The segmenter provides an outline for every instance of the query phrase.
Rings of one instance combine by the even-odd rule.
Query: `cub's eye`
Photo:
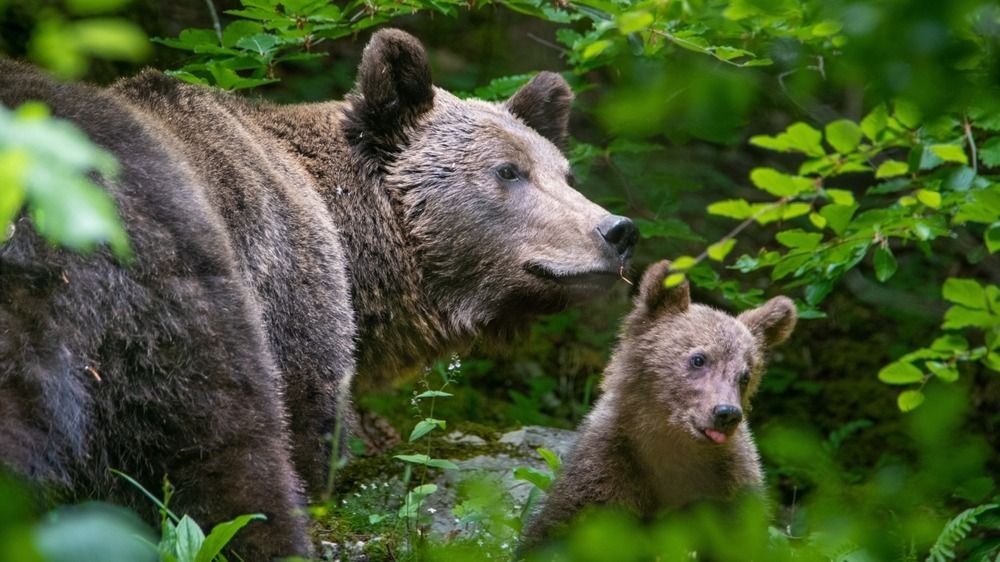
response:
[[[520,179],[520,175],[515,167],[509,164],[504,164],[496,169],[495,172],[496,176],[501,180],[507,182],[512,182]]]
[[[702,368],[706,363],[706,358],[703,354],[699,353],[692,356],[689,361],[691,367],[696,368]]]
[[[745,387],[750,383],[751,375],[749,371],[745,371],[740,375],[739,382],[742,387]]]

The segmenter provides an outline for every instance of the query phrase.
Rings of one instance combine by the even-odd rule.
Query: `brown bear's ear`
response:
[[[507,109],[544,137],[560,148],[563,147],[568,136],[568,129],[570,109],[574,96],[569,85],[561,75],[551,72],[541,72],[514,94],[505,104]]]
[[[743,312],[737,318],[746,325],[757,340],[765,348],[769,348],[785,341],[791,334],[795,326],[797,318],[797,312],[794,302],[786,297],[780,296],[771,299],[759,307]]]
[[[640,283],[639,295],[636,300],[636,304],[650,314],[669,313],[684,313],[690,306],[690,289],[686,280],[679,285],[669,288],[665,287],[664,282],[670,273],[671,261],[663,260],[650,266],[644,274]]]
[[[396,135],[433,106],[434,93],[430,68],[425,51],[419,41],[405,32],[395,29],[383,29],[373,35],[364,51],[358,71],[356,92],[351,101],[349,133],[354,140],[392,143]]]

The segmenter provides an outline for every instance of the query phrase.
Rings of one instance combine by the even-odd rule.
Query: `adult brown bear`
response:
[[[153,490],[165,474],[175,485],[174,507],[208,525],[243,513],[264,512],[269,521],[248,527],[235,549],[248,561],[309,552],[301,508],[306,493],[320,488],[328,463],[330,436],[340,419],[346,426],[353,373],[378,378],[469,342],[475,335],[503,333],[540,312],[556,310],[605,290],[614,282],[637,237],[633,224],[594,205],[568,185],[569,165],[557,147],[565,138],[572,93],[560,76],[542,72],[504,104],[459,99],[433,86],[424,50],[415,39],[397,30],[377,32],[363,54],[356,91],[345,101],[285,107],[253,102],[147,71],[105,90],[58,83],[28,66],[0,60],[0,102],[9,106],[40,99],[118,157],[122,173],[104,184],[116,200],[138,258],[126,267],[104,252],[85,257],[47,245],[22,216],[12,237],[0,246],[0,460],[11,470],[62,489],[69,498],[98,497],[145,506],[130,487],[109,475],[108,467],[119,468]]]

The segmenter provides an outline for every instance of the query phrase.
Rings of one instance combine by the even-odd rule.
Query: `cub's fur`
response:
[[[26,65],[0,59],[0,103],[11,107],[39,99],[119,159],[122,173],[101,183],[117,204],[137,259],[121,265],[105,250],[85,257],[47,244],[23,215],[11,239],[0,242],[0,466],[62,491],[64,500],[99,498],[130,504],[155,516],[150,502],[107,470],[116,467],[155,491],[166,474],[176,488],[172,507],[208,526],[244,513],[265,513],[269,519],[240,531],[234,551],[250,562],[310,552],[302,510],[306,496],[324,488],[333,434],[351,429],[349,395],[355,377],[378,381],[464,345],[480,334],[504,334],[542,311],[557,310],[610,288],[635,241],[635,227],[587,200],[567,184],[569,164],[556,145],[565,139],[572,91],[559,74],[541,73],[503,104],[461,99],[433,86],[426,54],[416,39],[396,29],[376,32],[363,54],[355,90],[345,101],[285,106],[254,102],[148,71],[106,89],[59,82]]]
[[[794,304],[783,296],[734,317],[712,308],[691,303],[687,284],[668,289],[662,284],[669,271],[669,261],[652,265],[643,277],[633,312],[626,318],[617,348],[604,374],[602,395],[581,427],[579,440],[552,488],[544,508],[524,532],[524,545],[530,546],[546,538],[590,504],[621,505],[643,518],[702,499],[727,499],[742,490],[762,485],[762,473],[755,445],[743,415],[763,373],[765,351],[789,337],[797,319]]]

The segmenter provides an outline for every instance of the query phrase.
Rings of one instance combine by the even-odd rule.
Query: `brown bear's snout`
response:
[[[718,405],[713,410],[713,428],[727,434],[731,432],[742,420],[742,410],[738,406],[730,405]]]
[[[608,215],[602,219],[597,228],[603,239],[615,250],[616,254],[620,259],[624,260],[630,257],[632,250],[638,239],[639,232],[633,221],[626,217],[614,215]]]

